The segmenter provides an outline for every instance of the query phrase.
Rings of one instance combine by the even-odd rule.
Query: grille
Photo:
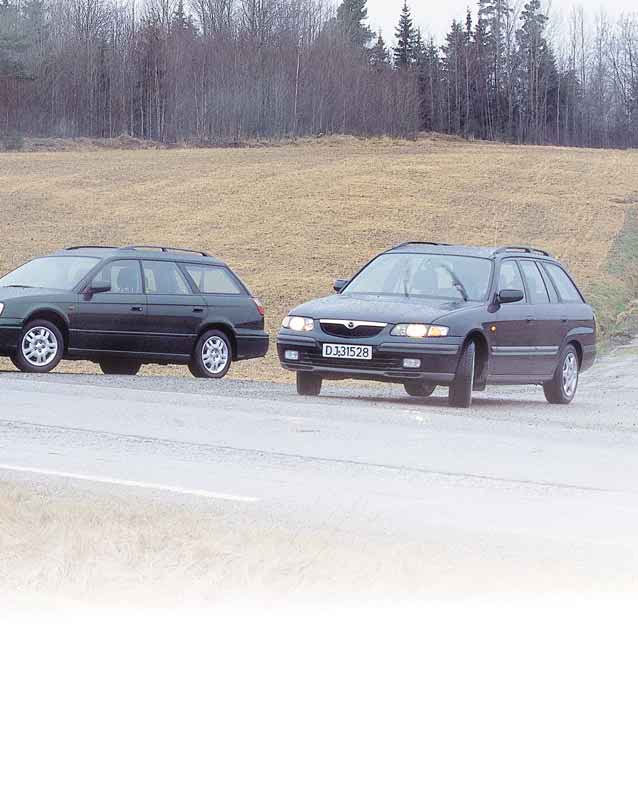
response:
[[[373,358],[369,360],[326,358],[317,351],[302,351],[300,355],[299,363],[311,365],[318,367],[326,367],[332,369],[340,369],[370,371],[380,371],[392,374],[410,375],[416,372],[405,369],[402,365],[403,355],[373,352]]]
[[[323,332],[329,335],[344,338],[368,338],[373,337],[383,331],[383,327],[371,325],[359,325],[351,329],[345,325],[340,323],[333,323],[322,321],[320,325]]]

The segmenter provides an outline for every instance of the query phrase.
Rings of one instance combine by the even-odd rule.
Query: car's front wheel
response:
[[[419,381],[405,381],[404,386],[405,390],[409,396],[414,397],[426,398],[432,395],[436,388],[436,384]]]
[[[569,404],[573,399],[577,390],[579,378],[580,365],[578,355],[573,345],[570,344],[566,347],[561,356],[552,380],[543,384],[544,393],[548,402],[552,404]]]
[[[449,405],[455,407],[466,408],[471,405],[473,384],[475,371],[476,349],[474,342],[469,342],[464,348],[461,354],[454,379],[449,390]]]
[[[189,370],[195,377],[220,379],[226,375],[231,365],[232,359],[232,349],[228,337],[221,331],[214,329],[203,333],[195,347],[189,366]]]
[[[133,376],[138,374],[141,364],[137,362],[124,359],[114,359],[103,359],[99,361],[99,366],[103,373],[107,375],[129,375]]]
[[[64,351],[64,341],[60,329],[54,324],[44,320],[36,320],[29,323],[23,330],[18,341],[17,351],[12,358],[14,365],[23,372],[36,373],[45,373],[54,369],[60,361]]]
[[[305,396],[317,396],[320,394],[322,386],[322,378],[318,375],[314,373],[304,372],[297,372],[296,377],[297,394]]]

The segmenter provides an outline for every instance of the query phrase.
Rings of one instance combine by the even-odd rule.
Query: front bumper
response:
[[[419,380],[440,384],[449,384],[454,379],[462,340],[451,338],[423,341],[387,341],[375,341],[363,339],[338,341],[372,346],[372,360],[360,360],[323,358],[321,346],[325,343],[335,344],[335,338],[293,334],[281,331],[277,338],[278,357],[283,368],[292,371],[312,371],[327,379],[350,379],[373,380],[398,383]],[[418,369],[403,367],[403,358],[420,359],[421,365]],[[299,361],[285,360],[285,350],[295,350],[299,352]]]
[[[8,355],[14,353],[17,349],[18,341],[22,326],[19,320],[7,318],[0,318],[0,355]]]

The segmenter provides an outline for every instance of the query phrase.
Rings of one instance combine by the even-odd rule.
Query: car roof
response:
[[[527,254],[552,259],[555,258],[545,250],[526,245],[515,245],[492,247],[469,246],[425,241],[410,241],[395,245],[385,252],[446,254],[490,258]]]
[[[55,256],[89,256],[104,259],[115,255],[122,256],[134,256],[161,261],[187,261],[199,264],[210,265],[225,265],[220,259],[203,251],[184,249],[167,246],[139,245],[113,246],[89,245],[70,246],[55,253]]]

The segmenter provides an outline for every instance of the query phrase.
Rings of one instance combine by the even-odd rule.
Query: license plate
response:
[[[340,344],[323,344],[323,357],[345,359],[372,360],[372,347],[364,345]]]

